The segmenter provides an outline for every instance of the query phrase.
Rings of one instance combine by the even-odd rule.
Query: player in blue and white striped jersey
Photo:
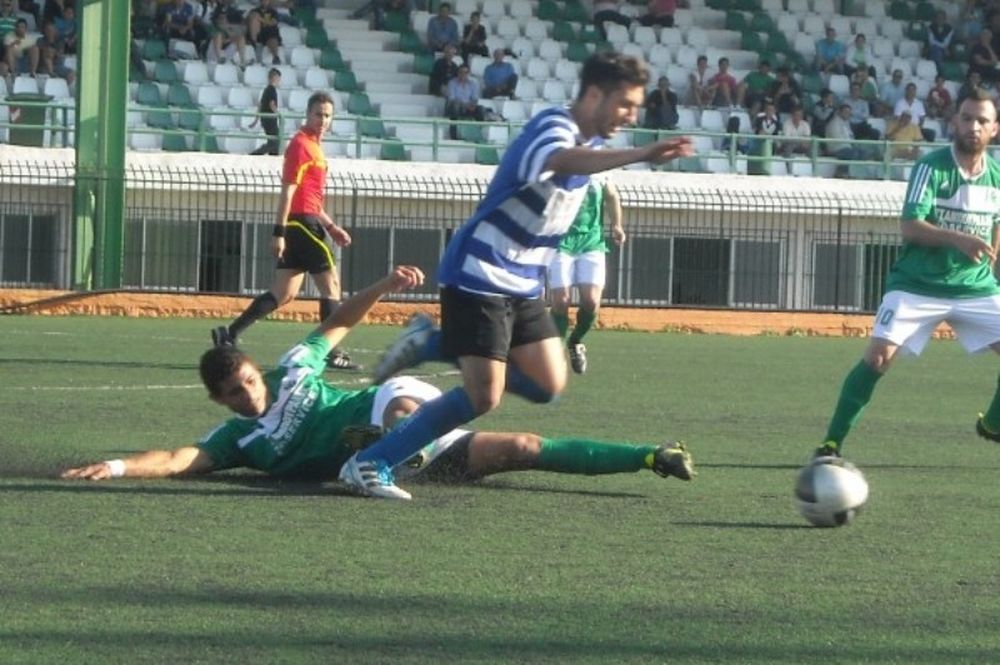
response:
[[[546,268],[577,213],[592,174],[638,162],[660,163],[692,154],[690,138],[674,138],[631,149],[597,149],[623,125],[634,124],[643,101],[649,71],[639,59],[615,53],[600,53],[583,64],[578,98],[568,107],[544,110],[533,118],[506,152],[480,206],[449,242],[438,275],[441,286],[441,331],[433,330],[427,317],[415,319],[375,370],[377,382],[405,368],[432,359],[456,360],[462,372],[464,385],[422,405],[412,416],[372,447],[357,454],[342,468],[341,479],[372,495],[394,496],[391,468],[439,436],[497,407],[505,389],[539,403],[549,402],[562,391],[566,381],[566,361],[557,330],[540,297]]]

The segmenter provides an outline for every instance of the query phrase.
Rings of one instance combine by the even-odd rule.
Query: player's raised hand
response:
[[[647,156],[645,161],[656,164],[663,163],[679,158],[690,156],[694,154],[693,142],[690,137],[683,136],[662,140],[649,145],[646,149]]]
[[[401,265],[396,267],[388,277],[390,281],[390,287],[392,291],[400,291],[414,288],[423,284],[425,277],[423,272],[417,266]]]

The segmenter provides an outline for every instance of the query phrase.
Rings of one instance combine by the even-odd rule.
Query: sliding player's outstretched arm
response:
[[[103,480],[122,477],[155,478],[210,473],[215,467],[211,457],[199,448],[192,446],[184,446],[173,450],[149,450],[126,458],[105,461],[68,469],[61,474],[62,479]]]
[[[336,346],[346,335],[351,328],[360,323],[375,304],[385,295],[414,288],[424,283],[424,274],[416,266],[398,266],[385,277],[341,302],[330,316],[321,323],[317,331],[325,337],[332,346]]]

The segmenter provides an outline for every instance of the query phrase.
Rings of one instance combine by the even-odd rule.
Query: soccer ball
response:
[[[869,491],[868,485],[860,470],[849,462],[837,457],[818,457],[799,472],[794,489],[796,507],[801,515],[815,526],[826,527],[836,527],[849,524],[864,505],[868,497]]]

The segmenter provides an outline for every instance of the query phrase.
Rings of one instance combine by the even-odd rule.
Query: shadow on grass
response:
[[[753,529],[787,530],[810,529],[816,528],[805,523],[799,524],[777,523],[751,522],[733,522],[711,521],[672,521],[671,524],[677,526],[686,526],[716,528]]]
[[[551,494],[561,494],[607,498],[633,498],[644,499],[649,497],[643,494],[614,491],[603,491],[580,489],[574,489],[518,484],[511,484],[491,478],[466,484],[470,486],[486,490],[516,492],[527,492]],[[464,483],[445,483],[427,482],[427,484],[445,485],[459,485]]]
[[[162,362],[83,359],[72,359],[47,357],[43,358],[20,358],[0,358],[0,365],[61,365],[95,367],[116,368],[161,369],[196,371],[199,367],[194,363],[178,363]]]

